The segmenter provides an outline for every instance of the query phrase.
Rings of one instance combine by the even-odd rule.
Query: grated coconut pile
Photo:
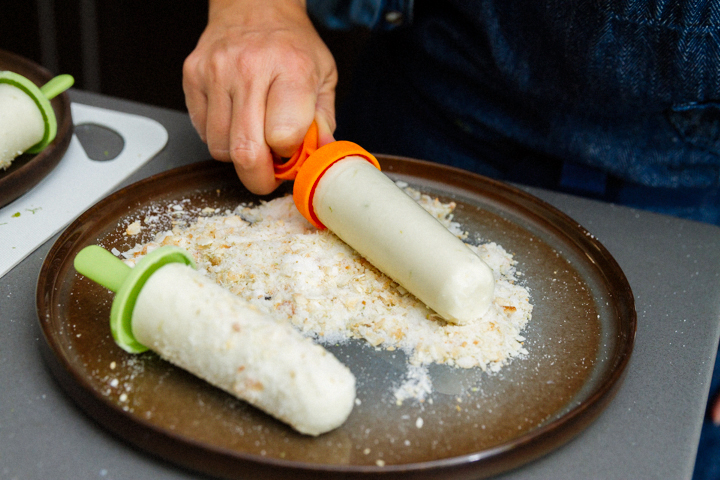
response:
[[[329,231],[319,231],[308,223],[296,209],[290,195],[257,205],[241,205],[232,212],[216,215],[212,208],[190,225],[175,225],[172,230],[157,234],[154,241],[137,246],[122,254],[131,266],[148,252],[163,245],[174,245],[185,249],[193,255],[200,270],[230,291],[276,317],[286,319],[306,335],[326,344],[340,343],[351,338],[365,339],[372,346],[389,350],[403,350],[408,356],[410,365],[427,372],[426,366],[434,362],[464,368],[478,367],[484,370],[497,371],[513,357],[525,353],[522,331],[531,317],[532,308],[527,290],[516,283],[518,274],[513,257],[497,244],[468,245],[492,268],[496,282],[494,302],[486,315],[467,325],[459,326],[447,323],[400,286],[380,272]],[[453,202],[446,204],[401,184],[406,192],[461,239],[466,237],[458,223],[452,221]],[[415,395],[428,393],[428,388],[420,387],[421,392],[395,393],[399,400]],[[128,235],[138,234],[142,227],[138,221],[128,227]],[[408,380],[410,385],[427,383],[417,376]],[[404,384],[399,391],[411,388]]]

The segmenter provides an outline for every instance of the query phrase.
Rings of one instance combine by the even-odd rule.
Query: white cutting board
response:
[[[77,137],[73,135],[66,154],[54,169],[32,189],[11,203],[0,209],[0,278],[48,239],[60,231],[84,211],[109,193],[120,183],[159,152],[167,144],[168,134],[165,128],[157,121],[144,117],[81,104],[71,103],[73,125],[94,124],[113,130],[123,138],[124,146],[119,155],[112,160],[94,161],[89,158]]]

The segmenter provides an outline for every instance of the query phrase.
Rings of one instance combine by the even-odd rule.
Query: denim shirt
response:
[[[650,187],[717,187],[720,183],[720,0],[600,0],[596,1],[568,0],[350,0],[308,0],[308,11],[331,28],[367,27],[386,34],[394,68],[386,74],[398,77],[415,103],[420,103],[476,141],[514,141],[549,156],[571,161]]]
[[[349,1],[337,0],[307,0],[307,6],[308,12],[327,27],[332,29],[345,30],[355,27],[362,27],[374,30],[390,30],[404,24],[412,23],[413,0],[353,0]]]

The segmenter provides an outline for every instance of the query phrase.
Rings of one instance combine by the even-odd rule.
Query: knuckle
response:
[[[216,79],[223,78],[227,69],[227,61],[228,63],[227,55],[224,51],[218,50],[214,50],[208,57],[206,66],[208,70],[211,77]]]
[[[198,61],[194,58],[188,57],[183,61],[182,72],[182,81],[184,90],[193,89],[199,89],[201,85],[201,75]]]
[[[258,55],[253,52],[245,52],[245,53],[236,57],[235,66],[237,74],[240,78],[250,79],[257,75],[258,71],[262,69],[263,65],[262,66],[263,61],[262,56]]]
[[[252,140],[244,139],[237,139],[232,143],[229,155],[236,164],[245,169],[252,169],[260,158],[261,147],[258,143]]]
[[[293,49],[286,55],[282,64],[285,70],[300,78],[308,80],[312,83],[317,83],[319,76],[315,64],[306,52],[297,49]]]
[[[187,56],[183,62],[182,68],[183,74],[188,75],[195,73],[198,69],[198,62],[196,54],[194,52]]]

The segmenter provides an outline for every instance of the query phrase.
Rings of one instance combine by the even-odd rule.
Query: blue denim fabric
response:
[[[717,211],[720,181],[720,0],[667,1],[627,0],[590,2],[550,0],[527,2],[500,0],[438,2],[415,0],[412,24],[378,35],[365,58],[356,92],[340,114],[340,133],[379,151],[436,160],[502,179],[522,182],[528,176],[533,184],[583,193],[582,189],[564,188],[584,182],[567,174],[584,169],[601,171],[612,185],[591,187],[590,197],[681,215],[687,208],[656,209],[652,203],[664,203],[668,193],[682,192],[678,200],[683,205],[694,199]],[[718,215],[711,213],[688,217],[717,223]],[[525,158],[531,173],[518,172],[517,157]],[[535,179],[541,169],[543,183]],[[399,119],[414,126],[396,124]],[[563,166],[568,161],[578,168]],[[623,182],[627,195],[618,187]]]
[[[482,140],[499,136],[553,156],[596,167],[618,177],[649,186],[676,187],[711,187],[720,183],[720,161],[717,138],[707,136],[712,130],[707,124],[718,124],[720,117],[713,103],[720,98],[720,2],[627,0],[610,2],[549,1],[519,2],[502,1],[454,2],[456,6],[418,5],[416,22],[407,46],[420,54],[404,66],[403,76],[433,108],[466,127],[468,134]]]
[[[373,30],[390,30],[404,24],[411,23],[414,0],[354,0],[350,1],[334,0],[307,0],[308,13],[325,26],[332,29],[345,30],[355,27],[363,27]]]

